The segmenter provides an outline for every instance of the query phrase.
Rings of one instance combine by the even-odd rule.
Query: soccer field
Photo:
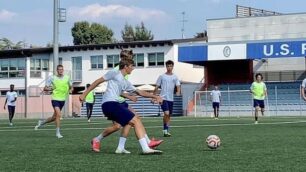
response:
[[[260,124],[254,126],[252,118],[222,118],[218,120],[207,118],[178,117],[172,118],[171,129],[172,137],[162,138],[162,118],[143,118],[149,136],[164,139],[164,143],[158,147],[165,153],[161,155],[141,155],[141,149],[132,131],[126,143],[126,149],[132,152],[132,154],[120,155],[114,153],[119,139],[119,132],[107,137],[102,141],[100,153],[91,152],[90,140],[99,134],[102,128],[107,127],[111,122],[103,118],[95,118],[88,124],[86,119],[62,119],[62,129],[63,139],[56,139],[54,125],[49,125],[38,131],[33,130],[37,120],[15,120],[14,127],[8,127],[6,119],[0,121],[0,171],[111,171],[115,172],[122,171],[217,171],[306,171],[306,117],[288,117],[260,118]],[[205,138],[211,134],[217,134],[221,139],[221,147],[214,151],[209,149],[205,143]]]

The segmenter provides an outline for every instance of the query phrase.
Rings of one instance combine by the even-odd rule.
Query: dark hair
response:
[[[120,59],[122,60],[127,59],[133,59],[133,50],[127,50],[121,49],[120,55]]]
[[[130,59],[124,59],[120,61],[119,64],[119,70],[123,69],[125,66],[128,66],[132,64],[133,65],[134,64],[134,60]]]
[[[90,85],[91,84],[86,84],[86,88],[88,88]]]
[[[174,65],[174,62],[172,60],[168,60],[167,62],[166,60],[166,66],[169,65]]]
[[[14,84],[10,84],[10,88],[11,87],[13,86],[14,88]]]
[[[263,79],[263,75],[261,73],[257,73],[255,76],[256,80],[258,76],[261,76],[261,79]]]
[[[61,67],[62,69],[63,67],[63,65],[59,64],[58,66],[57,64],[57,69]]]

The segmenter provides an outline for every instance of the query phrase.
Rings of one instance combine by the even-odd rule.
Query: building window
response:
[[[17,78],[24,77],[25,75],[25,68],[26,70],[25,63],[25,59],[23,58],[19,59],[15,59],[5,60],[0,60],[0,78]]]
[[[59,57],[58,62],[59,65],[63,65],[63,58],[61,57]]]
[[[93,56],[89,57],[91,58],[91,69],[103,69],[103,56],[101,55],[97,55],[99,56]]]
[[[149,53],[148,56],[149,66],[164,66],[164,53]]]
[[[135,67],[144,67],[144,54],[142,53],[140,54],[134,54],[134,55],[133,59],[135,63]]]
[[[119,63],[119,55],[107,55],[107,66],[108,68],[112,68],[116,67]]]
[[[30,62],[30,77],[41,77],[42,70],[43,71],[48,71],[49,69],[49,60],[47,59],[31,59]]]

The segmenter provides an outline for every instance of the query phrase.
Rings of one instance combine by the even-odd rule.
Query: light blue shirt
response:
[[[175,86],[179,86],[180,84],[178,77],[174,74],[171,75],[163,74],[161,75],[160,75],[156,83],[157,86],[161,86],[161,89],[160,96],[164,99],[162,100],[173,101],[174,93]]]
[[[106,90],[103,96],[102,104],[106,102],[114,101],[116,102],[120,102],[119,98],[123,91],[132,92],[136,91],[136,89],[129,81],[125,79],[121,72],[122,71],[114,70],[110,70],[103,76],[104,80],[108,81],[107,89]]]

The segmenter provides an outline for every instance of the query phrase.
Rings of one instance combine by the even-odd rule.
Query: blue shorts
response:
[[[161,105],[161,109],[164,111],[162,112],[169,111],[169,114],[172,114],[173,110],[173,101],[171,101],[163,100],[163,101]]]
[[[53,108],[58,107],[59,107],[59,108],[61,111],[64,105],[65,105],[65,101],[51,100],[51,101]]]
[[[94,104],[95,103],[90,103],[86,102],[86,108],[88,109],[92,109]]]
[[[220,103],[218,102],[213,102],[212,107],[213,105],[214,110],[216,108],[219,108]]]
[[[102,110],[104,114],[108,119],[108,120],[112,120],[118,123],[122,126],[124,126],[128,124],[132,119],[135,116],[133,112],[131,112],[128,108],[123,106],[118,102],[106,102],[102,104]]]
[[[126,108],[128,108],[129,104],[128,106],[128,102],[127,104],[125,100],[124,102],[121,102],[120,105]]]
[[[254,104],[253,105],[254,109],[256,107],[265,108],[264,100],[261,100],[253,99]]]

